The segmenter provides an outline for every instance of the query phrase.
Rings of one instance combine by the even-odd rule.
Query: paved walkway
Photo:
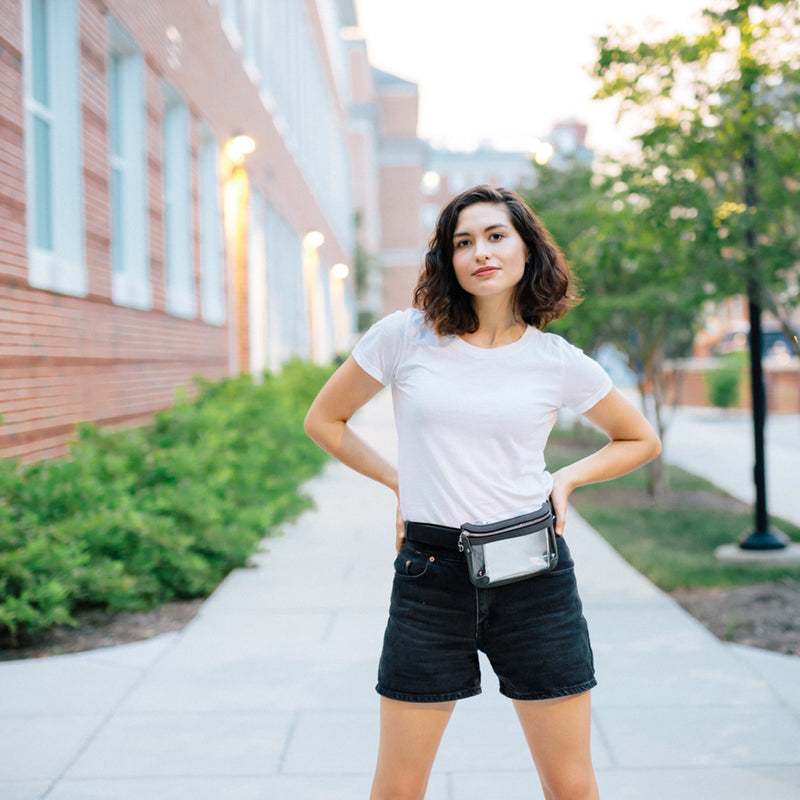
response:
[[[682,408],[677,410],[665,436],[665,454],[670,461],[710,480],[733,495],[753,504],[755,495],[753,474],[754,452],[752,415],[746,411],[723,411],[711,408]],[[768,512],[800,525],[800,415],[768,415],[765,427],[765,466]]]
[[[389,492],[333,463],[307,487],[318,504],[256,558],[257,568],[232,572],[185,630],[141,643],[68,656],[0,665],[0,796],[5,800],[354,800],[367,797],[376,752],[378,699],[373,688],[391,578],[393,505]],[[576,557],[587,615],[593,635],[600,686],[594,692],[594,755],[603,800],[800,800],[800,659],[722,643],[625,563],[573,512],[566,532]],[[461,702],[444,738],[427,800],[517,800],[543,797],[510,704],[497,693],[495,677],[485,668],[484,695]],[[386,396],[361,413],[356,423],[389,454],[393,448]],[[703,444],[692,433],[690,466],[698,456],[727,470],[733,466],[714,438]],[[685,436],[676,425],[668,443],[676,455]],[[707,431],[709,423],[689,415],[690,431]],[[799,449],[795,443],[786,466],[796,468]]]

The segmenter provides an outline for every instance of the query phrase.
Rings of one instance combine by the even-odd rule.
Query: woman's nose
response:
[[[476,246],[475,253],[475,257],[476,261],[482,261],[487,259],[490,255],[488,245],[484,242],[479,242]]]

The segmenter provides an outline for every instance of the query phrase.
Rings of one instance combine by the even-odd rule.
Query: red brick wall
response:
[[[216,380],[228,374],[228,328],[172,317],[165,312],[163,210],[161,175],[161,122],[165,19],[157,12],[140,16],[142,3],[137,4],[137,19],[149,17],[150,23],[139,41],[146,57],[147,145],[150,265],[154,305],[150,312],[114,306],[111,297],[106,100],[106,6],[100,2],[80,2],[80,32],[85,256],[88,274],[89,295],[82,299],[32,288],[28,285],[25,222],[22,49],[21,11],[19,2],[3,0],[0,27],[0,171],[3,177],[0,186],[0,350],[0,456],[36,458],[64,455],[76,421],[91,420],[101,423],[141,422],[159,409],[172,405],[177,385],[189,385],[197,373]],[[197,202],[198,122],[192,118],[193,196]],[[200,305],[198,210],[195,204],[195,263],[198,310]],[[207,11],[203,22],[217,32],[217,8]],[[127,3],[109,3],[123,20]],[[196,3],[197,9],[208,10],[208,3]]]

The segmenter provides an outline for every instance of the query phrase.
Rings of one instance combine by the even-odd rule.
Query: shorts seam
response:
[[[422,695],[385,689],[379,684],[375,687],[377,693],[386,698],[405,702],[428,703],[455,701],[475,696],[482,693],[481,687],[453,692],[446,692],[429,695]]]
[[[516,692],[501,685],[499,689],[500,693],[513,700],[538,700],[551,699],[568,696],[585,692],[593,688],[597,685],[597,680],[593,677],[591,680],[578,684],[558,689],[529,693]]]

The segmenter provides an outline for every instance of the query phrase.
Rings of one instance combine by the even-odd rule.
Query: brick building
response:
[[[350,74],[340,28],[356,21],[351,0],[285,0],[273,3],[196,0],[0,0],[0,415],[0,455],[36,458],[62,455],[76,420],[133,425],[172,403],[176,386],[189,384],[196,373],[214,379],[238,372],[276,368],[294,354],[323,361],[348,345],[353,319],[352,279],[330,276],[335,263],[350,264],[353,253],[353,185],[365,181],[352,173],[348,111]]]

